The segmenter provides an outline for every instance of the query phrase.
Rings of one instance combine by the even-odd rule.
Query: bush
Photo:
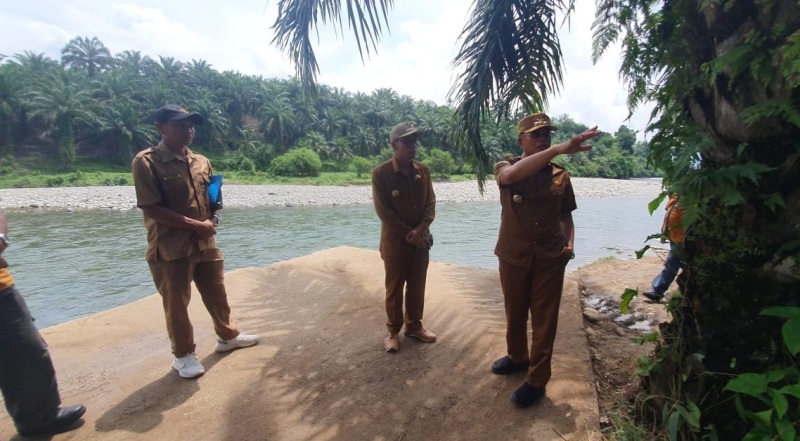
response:
[[[114,177],[108,178],[102,181],[102,184],[106,186],[125,186],[130,185],[128,180],[126,177],[122,176],[116,176],[118,177]]]
[[[372,170],[373,166],[372,162],[368,159],[361,157],[357,156],[352,159],[351,163],[353,167],[358,178],[361,178],[363,174],[368,173]]]
[[[12,175],[16,168],[14,158],[10,156],[6,156],[0,159],[0,176]]]
[[[60,177],[49,178],[45,181],[45,185],[48,187],[59,187],[63,186],[64,182],[65,182],[63,178],[59,176]]]
[[[455,168],[455,162],[451,154],[442,150],[435,148],[430,150],[429,156],[426,162],[432,174],[439,178],[448,178]]]
[[[315,177],[319,176],[322,166],[322,162],[319,156],[314,152],[308,148],[300,148],[290,151],[274,159],[270,166],[270,172],[275,175],[279,176],[298,177]]]
[[[274,149],[271,145],[262,144],[257,148],[253,157],[253,161],[255,162],[256,169],[260,171],[265,171],[269,169],[270,164],[274,157]]]
[[[256,169],[256,165],[254,161],[249,158],[245,156],[240,156],[236,162],[236,171],[244,173],[251,173],[249,174],[255,173]]]

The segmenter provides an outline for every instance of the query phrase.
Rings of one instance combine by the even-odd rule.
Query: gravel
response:
[[[0,206],[5,209],[103,210],[125,211],[136,208],[135,192],[133,186],[113,186],[109,187],[75,187],[0,189]],[[335,205],[371,204],[371,188],[367,186],[314,186],[292,185],[225,185],[223,189],[225,207],[236,207]],[[577,197],[657,196],[661,190],[661,180],[656,178],[649,179],[619,180],[595,178],[571,178]],[[437,201],[464,202],[498,200],[498,190],[494,181],[487,181],[482,195],[476,181],[459,182],[438,182],[433,184]]]

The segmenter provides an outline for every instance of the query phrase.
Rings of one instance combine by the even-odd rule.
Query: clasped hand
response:
[[[405,236],[405,240],[409,243],[416,246],[420,245],[420,244],[423,239],[422,235],[417,232],[417,230],[413,229]]]
[[[209,219],[202,221],[197,229],[195,229],[195,233],[198,238],[203,240],[207,239],[216,234],[216,228],[213,222]]]

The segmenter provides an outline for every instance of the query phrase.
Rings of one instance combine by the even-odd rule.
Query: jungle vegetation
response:
[[[638,422],[653,425],[657,438],[709,440],[799,440],[800,418],[800,163],[800,13],[796,0],[599,0],[593,27],[595,61],[614,43],[621,43],[623,55],[621,74],[628,88],[631,110],[646,100],[656,103],[649,128],[654,133],[647,155],[652,168],[663,170],[664,193],[650,204],[653,211],[670,191],[680,195],[687,235],[680,286],[668,305],[673,320],[643,340],[657,343],[651,357],[639,361],[643,391],[637,404]],[[449,139],[455,149],[462,149],[481,179],[492,165],[492,137],[485,134],[484,127],[512,115],[546,108],[547,99],[562,87],[562,64],[556,17],[574,12],[574,3],[560,0],[475,0],[462,33],[460,50],[453,62],[461,73],[450,94],[455,107],[456,138]],[[304,88],[313,94],[318,69],[311,38],[314,28],[327,24],[354,32],[360,52],[368,55],[389,25],[393,0],[332,0],[319,2],[280,0],[274,42],[292,58]],[[639,439],[614,428],[606,429],[621,439]],[[622,292],[623,307],[637,291]]]
[[[198,127],[193,148],[210,156],[217,171],[235,171],[243,182],[259,183],[259,177],[294,176],[315,176],[321,173],[348,171],[366,179],[372,167],[389,156],[388,131],[400,121],[413,121],[427,132],[422,139],[421,159],[432,166],[438,179],[459,175],[474,176],[475,170],[461,149],[456,148],[454,108],[401,95],[387,87],[367,94],[319,85],[315,99],[310,100],[298,78],[266,78],[229,71],[219,72],[204,60],[181,61],[170,57],[151,58],[132,49],[115,54],[95,37],[76,37],[65,44],[59,61],[32,51],[0,57],[0,172],[5,177],[1,181],[10,187],[43,184],[24,175],[37,170],[64,176],[47,179],[43,185],[85,185],[87,171],[114,170],[124,174],[136,152],[159,141],[151,116],[164,103],[176,103],[205,116],[208,123]],[[572,175],[616,178],[649,177],[656,171],[645,163],[649,147],[624,125],[598,139],[593,152],[580,158],[567,158]],[[517,152],[515,124],[520,112],[495,121],[485,121],[480,129],[488,157],[492,160]],[[555,117],[557,141],[587,128],[565,115]],[[124,175],[118,175],[101,181],[107,184],[130,184]],[[291,152],[288,158],[276,159]]]

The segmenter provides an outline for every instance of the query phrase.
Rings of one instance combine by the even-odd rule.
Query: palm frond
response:
[[[280,0],[278,7],[278,16],[272,28],[277,34],[272,41],[284,52],[288,54],[296,69],[297,74],[304,89],[316,93],[315,84],[319,68],[311,40],[311,29],[318,29],[319,24],[333,24],[337,31],[343,31],[343,1],[349,27],[353,31],[362,61],[375,50],[386,25],[388,31],[388,11],[393,5],[393,0]]]
[[[491,172],[489,157],[482,144],[480,126],[492,111],[499,120],[520,109],[527,111],[540,110],[546,106],[548,98],[560,89],[563,77],[562,58],[557,31],[556,14],[559,10],[568,14],[572,8],[572,2],[540,0],[475,0],[471,16],[460,37],[464,41],[453,63],[455,69],[462,68],[456,83],[448,94],[458,104],[454,115],[456,130],[455,138],[475,167],[481,189],[486,175]]]

